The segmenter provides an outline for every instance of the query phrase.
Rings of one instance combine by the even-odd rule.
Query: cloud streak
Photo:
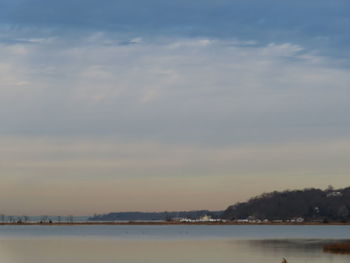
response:
[[[185,141],[195,141],[201,143],[239,143],[253,140],[264,141],[305,139],[319,136],[324,137],[346,136],[349,128],[346,115],[341,113],[349,110],[346,85],[349,81],[349,71],[340,60],[323,57],[306,51],[300,46],[288,43],[282,44],[270,44],[262,47],[241,42],[215,39],[165,39],[157,41],[139,41],[131,45],[123,45],[101,35],[94,35],[74,45],[62,45],[62,39],[55,41],[51,40],[28,44],[3,44],[1,51],[1,105],[2,133],[13,134],[26,133],[48,135],[111,135],[125,139]]]
[[[322,50],[323,53],[349,58],[349,53],[346,48],[350,41],[347,31],[350,20],[348,12],[350,4],[345,0],[335,0],[330,3],[328,0],[315,0],[304,2],[267,0],[263,2],[255,0],[245,1],[232,1],[228,0],[212,1],[202,0],[191,3],[182,0],[168,1],[155,0],[149,1],[142,1],[138,0],[128,1],[123,0],[117,1],[108,0],[100,1],[95,0],[61,1],[48,1],[28,0],[22,1],[5,0],[1,2],[0,15],[0,23],[6,28],[11,28],[31,37],[42,34],[50,35],[55,34],[68,34],[73,40],[76,36],[98,31],[114,34],[149,37],[159,36],[229,38],[235,37],[244,40],[257,40],[264,45],[273,42],[279,43],[294,42],[308,48]]]

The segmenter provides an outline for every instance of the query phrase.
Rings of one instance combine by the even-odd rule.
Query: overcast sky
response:
[[[202,209],[224,209],[229,205],[266,191],[309,187],[350,186],[350,48],[350,4],[348,0],[233,0],[147,0],[60,0],[2,0],[0,4],[0,189],[0,212],[8,214],[65,214],[84,215],[114,211],[150,211]]]

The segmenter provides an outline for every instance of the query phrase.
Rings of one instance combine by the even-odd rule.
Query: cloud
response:
[[[238,38],[242,40],[257,40],[264,45],[273,42],[280,43],[295,42],[309,48],[317,48],[328,54],[350,57],[347,48],[350,40],[347,31],[350,22],[348,13],[349,3],[345,0],[335,0],[331,3],[327,0],[315,0],[304,2],[267,0],[263,2],[257,0],[245,1],[232,1],[228,0],[212,1],[203,0],[192,2],[181,0],[170,1],[156,0],[149,1],[131,0],[114,1],[110,0],[99,1],[95,0],[62,1],[16,0],[3,0],[0,9],[0,25],[21,31],[25,28],[29,28],[33,31],[43,30],[48,34],[70,33],[73,38],[79,35],[98,31],[103,32],[131,35],[137,37],[141,35],[145,37],[164,36],[226,38]]]
[[[187,141],[209,144],[234,144],[254,141],[299,140],[321,137],[331,138],[347,136],[349,128],[346,113],[350,105],[346,95],[349,78],[349,70],[340,60],[321,56],[293,43],[258,45],[243,45],[235,40],[208,39],[204,38],[162,39],[136,41],[138,45],[124,45],[103,35],[94,35],[73,43],[67,38],[31,43],[2,44],[1,54],[1,107],[2,133],[14,134],[71,135],[81,134],[99,136],[109,135],[117,138],[179,142]]]

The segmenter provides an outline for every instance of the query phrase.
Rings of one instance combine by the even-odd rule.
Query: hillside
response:
[[[227,208],[224,212],[222,216],[225,219],[233,220],[250,218],[264,220],[264,219],[273,220],[287,220],[302,216],[306,221],[341,222],[350,221],[350,187],[336,190],[330,187],[325,190],[310,188],[312,189],[296,190],[290,191],[265,193],[259,196],[252,198],[246,202],[238,203]]]

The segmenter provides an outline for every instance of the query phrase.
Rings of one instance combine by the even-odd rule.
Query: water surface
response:
[[[322,252],[322,245],[339,240],[350,239],[350,227],[346,226],[194,226],[185,225],[169,226],[164,225],[160,226],[114,226],[106,225],[104,226],[0,226],[0,263],[41,263],[113,263],[117,262],[124,263],[202,263],[211,262],[263,263],[280,262],[282,257],[286,257],[289,263],[314,263],[341,263],[350,262],[350,255],[335,255]]]

